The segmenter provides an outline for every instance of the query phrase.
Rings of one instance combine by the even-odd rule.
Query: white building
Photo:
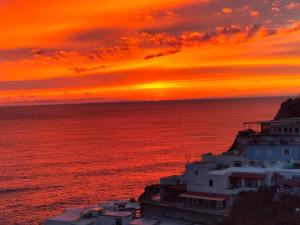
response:
[[[90,206],[86,207],[72,209],[68,209],[62,214],[48,219],[44,224],[47,225],[189,225],[191,224],[183,221],[170,219],[171,218],[153,217],[145,216],[136,218],[134,212],[130,211],[118,210],[109,210],[100,208],[97,206]]]
[[[237,195],[242,192],[253,191],[257,191],[258,188],[262,186],[270,186],[279,184],[278,178],[285,179],[285,183],[288,180],[292,180],[300,177],[300,170],[296,169],[286,169],[273,167],[268,168],[256,167],[231,167],[219,170],[211,169],[215,164],[203,163],[193,163],[186,166],[186,171],[181,176],[175,177],[169,177],[161,179],[161,185],[162,189],[161,194],[161,199],[163,200],[179,202],[188,204],[190,206],[197,207],[226,208],[230,206]],[[291,190],[295,192],[298,190],[294,185]],[[179,185],[181,189],[178,188],[177,192],[173,192]],[[172,180],[173,188],[170,182],[170,178]],[[282,187],[288,187],[285,185],[282,183]],[[300,192],[300,181],[299,183],[299,194]]]
[[[130,211],[109,210],[105,210],[97,206],[90,206],[86,207],[72,209],[67,209],[63,214],[50,218],[46,220],[45,225],[129,225],[134,219],[134,212]]]

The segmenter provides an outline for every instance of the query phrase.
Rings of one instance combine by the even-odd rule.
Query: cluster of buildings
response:
[[[300,118],[287,119],[249,123],[244,124],[245,130],[239,133],[232,148],[227,152],[220,155],[206,154],[198,161],[187,163],[183,174],[161,178],[159,187],[160,193],[154,192],[141,200],[141,204],[126,202],[120,208],[118,202],[110,206],[104,205],[67,210],[62,214],[47,220],[45,225],[175,225],[216,224],[228,216],[232,205],[238,195],[243,192],[256,191],[261,187],[268,187],[272,186],[277,188],[278,193],[288,193],[300,195]]]
[[[44,225],[191,225],[187,222],[174,220],[169,218],[163,218],[155,217],[141,216],[140,208],[140,204],[134,201],[130,200],[120,200],[116,201],[111,201],[102,203],[98,205],[89,206],[74,208],[66,209],[62,214],[49,218],[45,221]]]
[[[155,204],[158,206],[167,206],[183,210],[181,216],[188,220],[191,216],[187,211],[196,211],[217,216],[226,216],[237,195],[243,192],[256,191],[261,187],[268,187],[273,186],[277,188],[279,193],[290,193],[300,195],[300,118],[291,118],[275,121],[268,121],[249,123],[245,123],[245,131],[241,132],[236,141],[236,150],[234,146],[230,151],[220,155],[207,154],[203,155],[201,160],[187,164],[183,174],[162,178],[160,182],[160,196],[146,202],[146,205]],[[148,209],[153,211],[150,206]],[[251,129],[255,127],[256,130]]]
[[[45,225],[129,225],[133,219],[135,210],[139,208],[137,204],[129,202],[123,202],[115,202],[110,205],[104,203],[104,205],[98,205],[81,207],[77,208],[67,209],[61,214],[53,217],[46,220]]]

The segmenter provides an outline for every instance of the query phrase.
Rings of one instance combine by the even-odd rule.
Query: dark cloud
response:
[[[178,49],[170,49],[168,50],[154,54],[151,54],[144,57],[145,60],[148,60],[154,58],[161,57],[169,55],[178,53],[180,50]]]
[[[286,27],[273,28],[266,24],[255,24],[243,26],[236,23],[229,25],[216,27],[215,29],[209,32],[191,31],[182,32],[177,35],[171,35],[164,32],[152,34],[144,32],[131,36],[127,36],[121,37],[112,47],[101,47],[86,51],[48,50],[50,49],[43,50],[35,49],[30,51],[35,58],[43,57],[49,60],[57,61],[79,56],[94,61],[100,61],[113,56],[117,57],[134,55],[135,53],[146,49],[156,51],[143,57],[146,60],[178,53],[183,49],[200,46],[207,43],[213,45],[236,44],[246,42],[257,36],[265,37],[275,35],[279,33],[290,33],[300,30],[300,24],[296,23],[293,25]],[[68,69],[76,73],[81,73],[94,71],[107,68],[107,65],[102,65],[99,67],[89,68],[77,66],[69,66]]]
[[[3,61],[16,61],[21,59],[28,58],[31,56],[30,49],[26,48],[21,48],[17,49],[0,49],[0,62]]]
[[[70,70],[78,74],[80,73],[89,72],[96,71],[98,70],[107,68],[107,66],[103,65],[101,66],[89,68],[81,67],[75,67],[69,68]]]
[[[175,23],[162,26],[159,24],[154,25],[141,30],[141,32],[155,33],[162,32],[166,32],[172,35],[177,35],[182,32],[197,30],[203,32],[209,32],[219,26],[227,26],[238,22],[242,26],[249,26],[256,23],[263,24],[270,23],[269,25],[275,28],[281,26],[288,24],[288,19],[300,20],[300,7],[297,7],[296,1],[292,1],[278,0],[242,0],[236,1],[220,0],[204,1],[200,1],[188,4],[174,9],[179,15],[180,20]],[[232,10],[228,14],[224,14],[224,9]],[[276,8],[280,11],[273,12]],[[291,10],[288,10],[289,7],[295,9]]]

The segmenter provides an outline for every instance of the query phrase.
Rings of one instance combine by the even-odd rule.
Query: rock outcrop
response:
[[[232,145],[228,151],[229,152],[237,154],[242,154],[244,152],[245,148],[248,144],[248,143],[252,136],[256,134],[254,130],[248,129],[250,130],[241,131],[239,132],[234,141]]]
[[[296,117],[300,117],[300,97],[298,97],[294,99],[291,98],[282,103],[280,108],[277,114],[274,119],[277,120],[283,119]]]
[[[274,118],[275,120],[279,120],[289,118],[300,117],[300,96],[298,97],[293,99],[291,98],[283,102],[277,114]],[[240,131],[237,135],[235,139],[233,144],[227,152],[228,153],[239,155],[243,154],[249,142],[249,141],[253,141],[253,136],[254,138],[256,134],[255,131],[251,130],[247,130],[243,131]]]

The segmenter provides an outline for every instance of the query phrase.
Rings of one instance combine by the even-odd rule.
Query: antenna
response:
[[[190,163],[189,162],[189,156],[188,152],[186,152],[185,157],[186,164]]]
[[[187,151],[185,154],[185,162],[187,165]]]

